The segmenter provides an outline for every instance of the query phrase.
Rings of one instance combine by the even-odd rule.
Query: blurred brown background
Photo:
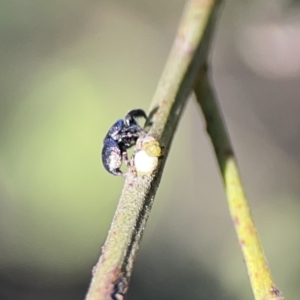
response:
[[[69,300],[82,299],[88,287],[92,268],[97,260],[114,212],[124,180],[107,174],[99,161],[103,138],[110,126],[133,108],[148,108],[175,35],[185,1],[181,0],[109,0],[66,0],[62,1],[4,0],[0,3],[0,256],[0,300]],[[284,0],[238,1],[228,1],[223,8],[213,45],[212,62],[214,83],[238,158],[244,183],[269,263],[277,284],[288,299],[296,299],[299,294],[300,256],[300,192],[299,177],[300,140],[299,136],[300,114],[300,12],[298,3]],[[219,173],[200,111],[191,98],[179,127],[138,255],[128,299],[173,299],[252,299],[252,294],[243,261],[230,218]]]

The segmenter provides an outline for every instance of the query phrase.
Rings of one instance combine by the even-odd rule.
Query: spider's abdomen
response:
[[[122,154],[119,146],[117,142],[110,138],[105,140],[104,146],[102,152],[102,161],[105,168],[109,173],[116,175],[120,175],[123,173],[119,170],[122,164]]]

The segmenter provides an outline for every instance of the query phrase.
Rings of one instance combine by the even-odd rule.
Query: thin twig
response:
[[[231,216],[233,220],[240,246],[242,250],[255,299],[258,300],[284,300],[282,293],[277,288],[273,280],[253,221],[248,203],[244,192],[232,146],[227,132],[225,123],[223,119],[214,93],[209,81],[207,66],[203,66],[201,73],[200,71],[199,81],[195,89],[196,97],[205,117],[207,126],[207,131],[212,141],[218,162],[222,175]]]
[[[199,69],[206,59],[217,11],[221,0],[190,0],[187,5],[168,61],[160,81],[150,108],[151,116],[151,126],[148,134],[154,137],[159,143],[163,149],[163,156],[159,160],[157,168],[152,174],[136,177],[131,174],[127,177],[111,227],[100,258],[94,269],[92,281],[87,295],[86,300],[122,299],[127,291],[137,250],[145,227],[162,174],[164,165],[169,151],[173,136],[187,99],[197,80]]]

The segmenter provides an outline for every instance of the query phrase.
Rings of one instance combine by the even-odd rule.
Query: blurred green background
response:
[[[116,207],[124,179],[109,175],[102,167],[100,159],[103,138],[111,125],[134,107],[147,110],[173,41],[184,5],[184,0],[122,0],[66,0],[62,1],[4,0],[0,3],[0,262],[0,300],[69,300],[82,299],[88,287],[92,269],[97,260]],[[288,299],[296,299],[299,294],[300,256],[300,201],[300,159],[300,83],[300,10],[296,3],[282,0],[240,1],[227,1],[222,11],[215,36],[212,55],[213,78],[239,162],[243,179],[263,245],[276,283]],[[252,294],[243,261],[228,211],[221,180],[200,110],[191,99],[178,129],[136,262],[128,299],[173,299],[252,299]]]

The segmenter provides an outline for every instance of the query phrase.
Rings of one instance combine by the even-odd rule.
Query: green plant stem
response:
[[[128,287],[137,250],[145,227],[162,174],[164,165],[167,158],[174,133],[188,97],[197,81],[199,69],[206,60],[213,27],[221,0],[190,0],[187,4],[170,56],[157,88],[150,110],[152,124],[148,133],[160,143],[164,151],[157,168],[153,173],[142,177],[129,174],[126,180],[112,224],[105,243],[102,249],[102,254],[93,272],[93,276],[86,300],[121,299],[126,294]]]
[[[253,221],[241,181],[237,164],[232,146],[214,93],[209,81],[207,66],[204,65],[200,73],[199,81],[195,88],[196,97],[205,117],[207,126],[207,131],[211,139],[222,175],[227,198],[230,211],[234,224],[239,242],[244,258],[255,299],[258,300],[284,300],[282,293],[277,288],[273,280]]]

